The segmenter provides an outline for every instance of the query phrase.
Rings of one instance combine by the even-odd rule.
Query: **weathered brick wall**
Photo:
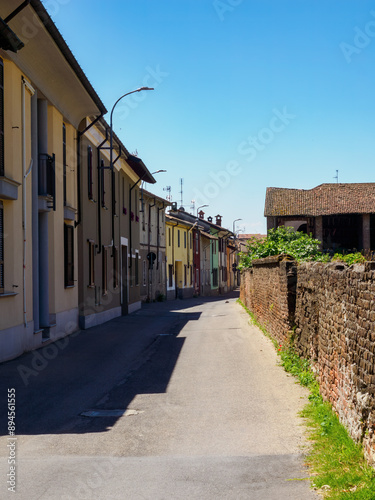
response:
[[[294,317],[295,288],[296,276],[296,263],[287,256],[276,256],[257,260],[253,264],[253,268],[242,272],[241,283],[240,298],[245,305],[252,311],[256,318],[267,330],[272,335],[280,342],[284,342],[293,325]]]
[[[341,421],[347,428],[354,439],[363,442],[368,459],[375,464],[375,439],[374,435],[375,417],[375,384],[374,365],[375,343],[375,262],[348,267],[344,264],[334,263],[324,265],[307,263],[298,266],[297,281],[297,298],[295,319],[296,327],[296,345],[302,355],[311,359],[318,376],[323,397],[331,402]]]
[[[310,359],[319,379],[322,394],[325,399],[331,402],[341,421],[347,428],[354,439],[363,442],[367,458],[375,465],[375,261],[349,267],[340,263],[323,264],[319,263],[305,263],[297,266],[292,262],[272,258],[259,260],[252,270],[243,273],[241,283],[241,298],[257,318],[278,341],[283,342],[290,330],[294,327],[295,346],[302,356]],[[296,303],[293,302],[293,286],[296,286]]]

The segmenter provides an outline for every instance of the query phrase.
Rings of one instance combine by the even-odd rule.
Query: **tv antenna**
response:
[[[336,176],[334,176],[334,180],[335,178],[338,185],[339,181],[339,170],[336,170]]]
[[[168,195],[167,193],[166,199],[171,202],[172,200],[171,190],[171,186],[165,186],[167,187],[163,188],[163,191],[167,191]]]
[[[195,213],[195,204],[196,202],[194,198],[192,201],[191,199],[191,204],[190,208],[192,211],[194,215]]]
[[[180,202],[180,206],[183,207],[183,178],[180,178],[180,190],[179,194],[181,195]]]

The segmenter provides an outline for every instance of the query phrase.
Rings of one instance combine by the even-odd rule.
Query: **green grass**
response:
[[[278,344],[258,322],[250,311],[238,300],[251,317],[253,324],[257,325],[273,342],[280,357],[280,363],[286,371],[295,376],[300,384],[310,389],[309,402],[302,411],[301,415],[305,420],[311,445],[306,458],[306,463],[310,469],[312,486],[320,492],[326,500],[375,500],[375,470],[366,463],[361,445],[357,444],[352,440],[344,426],[340,423],[330,404],[323,401],[319,389],[319,385],[311,369],[308,361],[298,356],[291,341],[283,345]]]

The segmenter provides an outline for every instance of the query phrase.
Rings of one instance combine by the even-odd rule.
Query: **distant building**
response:
[[[140,205],[140,253],[142,274],[140,286],[140,293],[142,302],[156,300],[167,296],[166,283],[166,233],[165,210],[171,204],[167,200],[159,197],[141,188]]]
[[[322,248],[329,250],[375,250],[375,183],[347,183],[345,184],[322,184],[310,190],[267,187],[264,215],[267,219],[267,229],[275,228],[281,225],[292,227],[297,230],[310,234],[322,242]]]
[[[246,251],[247,246],[247,242],[252,239],[259,240],[259,241],[264,239],[265,237],[266,239],[266,235],[258,233],[253,233],[255,234],[239,234],[236,238],[239,247],[239,251],[243,252]]]
[[[195,224],[170,215],[166,215],[166,248],[168,272],[167,273],[167,299],[192,297],[194,292],[193,244],[193,237],[192,230]]]

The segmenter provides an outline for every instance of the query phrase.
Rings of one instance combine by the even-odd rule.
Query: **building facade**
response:
[[[140,297],[143,302],[148,302],[158,300],[163,300],[167,297],[166,252],[166,231],[165,210],[170,204],[167,200],[159,197],[143,189],[142,188],[140,199],[140,257],[142,278],[141,276]]]
[[[194,278],[193,255],[193,239],[192,232],[194,224],[170,215],[166,215],[166,236],[167,264],[168,268],[167,275],[167,299],[183,298],[192,297],[194,293]]]
[[[315,238],[322,242],[322,249],[329,251],[375,250],[375,206],[373,202],[375,195],[375,183],[342,183],[338,184],[322,184],[310,190],[279,188],[267,188],[264,214],[267,219],[267,230],[283,225],[310,234]]]
[[[67,335],[78,328],[77,243],[75,220],[77,209],[77,163],[76,144],[79,124],[86,117],[107,112],[104,106],[85,76],[40,1],[33,0],[19,12],[11,2],[0,0],[1,12],[8,17],[8,24],[0,39],[0,90],[2,94],[0,116],[0,327],[0,361],[13,358],[22,353]],[[33,36],[27,36],[26,24],[34,28]]]

